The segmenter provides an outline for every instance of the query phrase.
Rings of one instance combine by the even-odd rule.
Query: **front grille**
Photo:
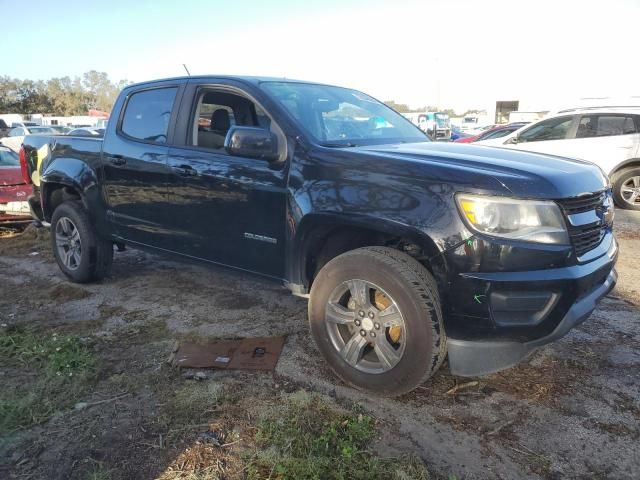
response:
[[[604,191],[602,193],[578,198],[560,201],[560,203],[566,215],[571,215],[590,211],[602,206],[606,195]]]
[[[581,256],[598,246],[603,239],[609,226],[603,220],[602,215],[598,215],[598,221],[583,225],[573,225],[567,220],[568,232],[577,257]],[[605,192],[577,198],[558,201],[566,217],[599,209],[614,208],[610,196]]]
[[[599,245],[605,234],[605,228],[599,225],[595,227],[585,228],[574,228],[570,230],[570,237],[577,256],[581,256]]]

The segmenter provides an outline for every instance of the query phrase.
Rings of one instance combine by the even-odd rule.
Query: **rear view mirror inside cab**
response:
[[[326,98],[320,98],[311,105],[313,109],[318,112],[325,113],[337,110],[339,109],[339,102],[332,99]]]

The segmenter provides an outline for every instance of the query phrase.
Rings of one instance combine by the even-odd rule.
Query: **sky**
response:
[[[498,100],[521,100],[521,106],[541,107],[566,106],[583,97],[640,97],[640,60],[637,32],[640,15],[640,0],[575,1],[429,0],[416,1],[346,0],[301,1],[269,0],[173,0],[109,0],[105,2],[33,0],[22,2],[0,0],[0,12],[9,12],[1,30],[5,45],[0,56],[0,74],[18,78],[41,79],[65,76],[77,76],[92,69],[107,72],[112,80],[126,79],[136,81],[184,75],[183,62],[193,74],[230,74],[274,76],[316,81],[355,88],[378,98],[416,106],[431,105],[463,111],[470,108],[481,108]]]

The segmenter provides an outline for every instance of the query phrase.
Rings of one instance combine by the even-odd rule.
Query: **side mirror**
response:
[[[241,126],[233,126],[227,133],[224,144],[224,148],[230,155],[244,157],[255,158],[271,162],[279,159],[277,137],[270,131],[262,128]]]
[[[515,144],[519,143],[519,140],[517,135],[504,142],[507,144]]]

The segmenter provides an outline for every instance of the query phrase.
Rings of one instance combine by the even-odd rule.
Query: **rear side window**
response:
[[[167,135],[170,118],[177,90],[176,86],[142,91],[135,93],[130,96],[126,105],[121,127],[123,133],[133,138],[163,144],[167,142]]]
[[[638,130],[632,115],[623,115],[601,114],[599,115],[586,115],[581,118],[576,134],[576,138],[584,138],[633,134],[638,133]]]

